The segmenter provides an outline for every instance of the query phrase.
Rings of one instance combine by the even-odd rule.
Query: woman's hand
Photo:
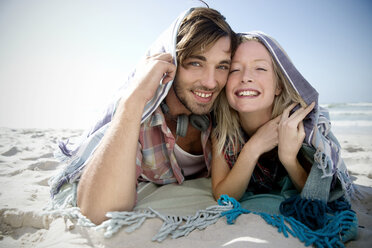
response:
[[[249,140],[246,144],[250,143],[254,144],[255,149],[258,156],[275,148],[278,144],[279,140],[278,129],[278,125],[281,119],[281,115],[269,121],[259,128]]]
[[[314,102],[305,108],[300,108],[290,115],[290,110],[294,108],[297,104],[296,102],[292,104],[283,111],[278,127],[279,131],[278,153],[281,163],[285,166],[294,166],[297,162],[297,155],[302,145],[303,141],[305,137],[305,133],[303,124],[303,120],[311,111],[314,108],[315,104]]]

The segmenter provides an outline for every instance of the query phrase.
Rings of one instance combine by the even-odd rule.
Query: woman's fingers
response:
[[[302,120],[299,124],[298,129],[299,133],[304,135],[305,136],[304,126]]]
[[[293,114],[289,116],[290,111],[297,105],[297,103],[293,103],[284,110],[282,116],[281,121],[284,121],[288,119],[298,123],[299,122],[301,121],[311,112],[315,105],[315,102],[313,102],[305,108],[302,107],[296,110]]]
[[[293,103],[286,108],[284,110],[281,116],[281,121],[283,121],[289,118],[289,115],[290,111],[299,103]]]
[[[313,109],[315,105],[315,102],[313,102],[305,108],[301,108],[296,111],[292,114],[291,119],[296,122],[299,122],[303,120]]]

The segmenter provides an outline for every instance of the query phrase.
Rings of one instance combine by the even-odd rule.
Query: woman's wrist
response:
[[[298,166],[299,165],[300,165],[299,161],[298,161],[297,157],[291,158],[284,158],[284,159],[280,157],[279,158],[280,162],[282,163],[285,168],[294,168]]]
[[[260,146],[256,143],[258,142],[252,142],[250,139],[244,146],[242,151],[240,155],[240,157],[243,153],[246,158],[255,161],[256,163],[263,152],[261,151]]]

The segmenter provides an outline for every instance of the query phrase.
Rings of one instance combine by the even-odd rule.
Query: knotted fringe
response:
[[[69,142],[69,138],[65,143],[61,141],[58,142],[58,146],[60,150],[60,152],[64,155],[68,157],[71,157],[72,155],[72,150],[67,147],[67,146]],[[62,158],[62,156],[59,157]]]
[[[175,239],[187,235],[194,230],[197,229],[201,230],[217,222],[223,212],[229,211],[234,208],[232,203],[227,202],[222,205],[217,205],[209,207],[204,210],[197,211],[194,215],[186,216],[171,216],[162,214],[150,208],[131,212],[108,212],[106,215],[109,219],[97,226],[93,223],[81,213],[79,208],[75,206],[76,199],[76,183],[64,188],[58,193],[50,204],[45,210],[45,215],[56,217],[61,217],[71,219],[78,219],[77,224],[86,227],[95,227],[96,230],[104,230],[104,238],[110,238],[123,227],[128,227],[124,230],[129,233],[134,231],[141,227],[144,222],[148,219],[154,218],[158,218],[162,220],[163,224],[159,231],[151,240],[161,242],[169,236]]]
[[[233,198],[231,198],[226,195],[221,195],[221,196],[218,200],[218,204],[222,206],[225,206],[232,205],[232,209],[229,210],[222,213],[221,212],[221,217],[224,216],[227,218],[227,223],[230,224],[234,224],[236,219],[242,214],[248,214],[252,212],[241,207],[240,203]]]
[[[77,183],[73,184],[70,184],[65,187],[57,194],[53,200],[49,202],[49,205],[44,208],[44,215],[54,217],[52,218],[62,217],[65,219],[74,219],[78,220],[76,224],[87,227],[93,227],[96,225],[93,223],[80,212],[80,208],[76,207],[76,191]]]
[[[124,230],[129,233],[132,232],[141,227],[146,219],[155,218],[157,217],[163,220],[163,224],[159,231],[151,240],[160,242],[170,236],[174,239],[179,237],[186,236],[195,229],[201,230],[212,224],[216,223],[221,216],[221,213],[229,210],[233,208],[231,204],[227,204],[223,206],[218,205],[209,207],[204,210],[198,210],[194,216],[170,216],[164,215],[150,208],[141,211],[127,212],[109,212],[106,216],[110,218],[95,228],[98,230],[104,229],[104,238],[110,238],[124,226],[129,226]]]
[[[310,201],[306,199],[303,199],[297,195],[290,198],[281,203],[280,208],[280,212],[285,216],[294,218],[310,228],[310,229],[314,230],[318,229],[322,227],[329,221],[326,209],[326,204],[319,200],[314,200]]]
[[[296,237],[307,246],[311,245],[322,248],[327,247],[331,248],[336,247],[344,247],[343,243],[356,237],[357,229],[357,220],[355,212],[351,210],[343,210],[338,212],[333,216],[328,216],[328,221],[321,229],[311,230],[308,226],[292,217],[288,217],[281,215],[271,215],[266,213],[252,212],[252,213],[260,216],[269,224],[278,228],[278,232],[283,234],[287,238],[289,233],[294,237]],[[221,214],[227,217],[227,223],[232,224],[239,215],[243,213],[249,213],[251,212],[240,207],[240,203],[233,198],[231,198],[223,194],[218,202],[220,204],[227,204],[230,202],[234,208]],[[341,205],[345,208],[345,205],[339,204]]]
[[[280,212],[285,216],[294,218],[313,230],[321,229],[329,222],[332,217],[330,216],[343,211],[351,209],[351,206],[343,197],[332,202],[328,204],[320,200],[311,200],[302,198],[300,195],[294,195],[281,203],[280,208]]]
[[[329,177],[333,176],[334,172],[334,167],[332,159],[328,156],[321,150],[318,148],[315,153],[314,156],[314,160],[319,166],[317,167],[321,169],[323,173],[322,178],[325,177]]]
[[[96,227],[96,230],[104,229],[104,237],[109,238],[119,231],[123,226],[129,226],[124,230],[129,233],[139,228],[144,222],[147,219],[156,217],[156,215],[149,210],[145,210],[141,212],[140,211],[134,212],[109,212],[105,215],[110,218],[102,223]]]
[[[204,210],[197,211],[195,215],[191,216],[185,216],[181,217],[175,216],[165,216],[161,214],[156,211],[151,209],[156,215],[164,221],[162,226],[158,233],[154,236],[152,240],[160,242],[167,238],[168,234],[172,236],[172,238],[176,238],[186,236],[191,232],[196,229],[200,230],[204,229],[208,226],[213,224],[217,222],[223,212],[227,211],[233,208],[232,204],[228,204],[220,207],[219,205],[209,207]]]
[[[327,205],[327,209],[330,211],[336,212],[348,210],[351,210],[351,204],[343,197],[340,198],[334,201],[328,203]]]

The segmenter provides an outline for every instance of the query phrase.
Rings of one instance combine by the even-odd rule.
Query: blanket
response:
[[[78,233],[96,247],[173,247],[186,248],[191,246],[200,247],[256,247],[261,246],[266,247],[275,242],[276,247],[303,247],[301,241],[294,237],[290,236],[286,238],[260,216],[253,214],[240,216],[233,225],[228,224],[221,213],[232,210],[233,206],[219,206],[212,196],[211,178],[201,178],[193,180],[187,180],[181,185],[176,183],[160,186],[153,183],[140,183],[138,193],[138,202],[134,212],[109,213],[113,218],[98,226],[94,225],[82,216],[77,208],[66,205],[64,213],[56,208],[47,214],[57,218],[50,228],[55,228],[59,225],[66,226],[71,230],[69,238],[74,240],[74,234]],[[73,185],[63,186],[62,192],[73,189]],[[191,223],[197,223],[193,228]],[[81,242],[81,239],[74,242]],[[186,235],[178,236],[183,233]]]

